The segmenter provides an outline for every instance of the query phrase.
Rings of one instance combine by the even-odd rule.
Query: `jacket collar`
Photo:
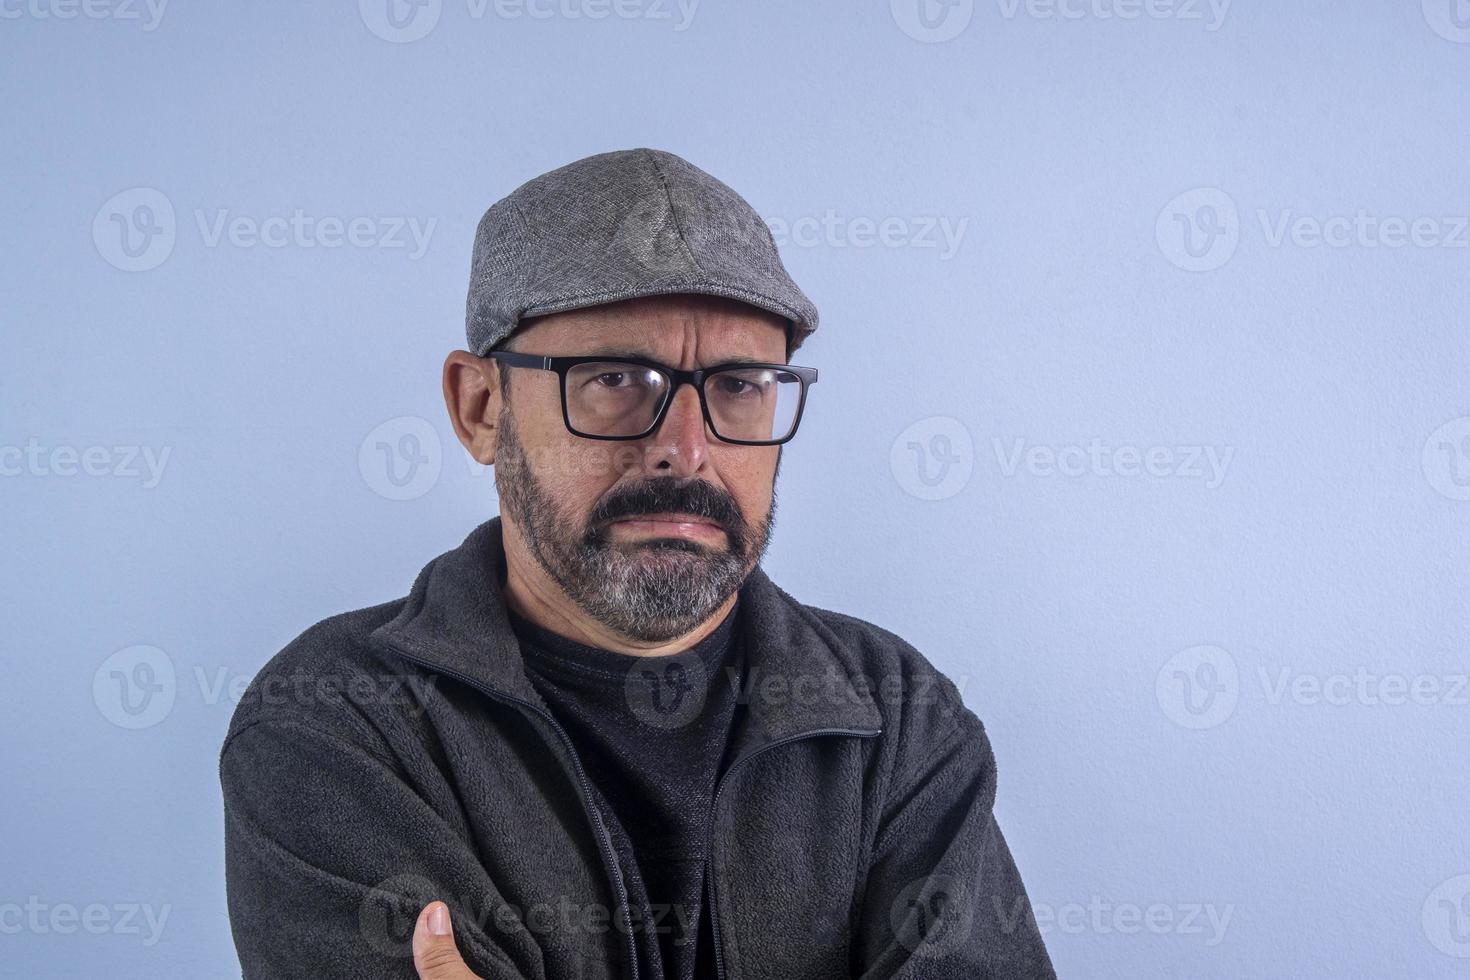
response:
[[[735,754],[773,742],[829,730],[875,732],[881,727],[881,715],[864,691],[861,665],[855,652],[842,644],[820,621],[771,580],[758,564],[742,583],[735,640],[745,644],[748,668],[742,696],[748,708],[735,734]],[[545,711],[545,705],[528,678],[518,640],[507,618],[503,591],[506,569],[500,516],[477,527],[460,546],[437,557],[422,569],[396,617],[371,632],[370,642],[496,694],[527,702]]]

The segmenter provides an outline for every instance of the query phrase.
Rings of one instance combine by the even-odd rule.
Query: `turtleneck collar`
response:
[[[677,663],[692,664],[697,661],[705,677],[715,677],[732,645],[739,616],[740,601],[738,595],[736,602],[714,630],[692,646],[671,654],[648,656],[628,654],[586,644],[553,631],[523,616],[507,605],[506,610],[509,625],[522,643],[522,653],[535,669],[569,672],[586,677],[599,677],[622,684],[629,670],[640,666],[660,670]]]

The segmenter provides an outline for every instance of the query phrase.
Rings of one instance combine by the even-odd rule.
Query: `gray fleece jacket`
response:
[[[640,974],[635,933],[671,926],[633,914],[643,903],[630,893],[570,742],[529,681],[503,605],[505,562],[498,516],[424,568],[406,598],[326,619],[307,630],[261,668],[234,713],[221,754],[228,906],[244,978],[414,978],[409,941],[418,911],[435,898],[447,901],[465,962],[487,980],[658,980]],[[798,603],[757,567],[744,582],[737,626],[749,659],[740,711],[713,804],[706,878],[720,980],[767,980],[1044,978],[1055,976],[1011,855],[992,813],[997,771],[985,730],[948,680],[902,638],[862,620]]]

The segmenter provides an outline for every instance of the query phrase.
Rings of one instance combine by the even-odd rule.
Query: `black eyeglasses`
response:
[[[725,442],[743,445],[778,445],[793,437],[803,413],[808,386],[817,381],[818,369],[773,363],[735,362],[688,371],[637,357],[610,358],[602,355],[556,357],[509,351],[492,351],[485,355],[512,366],[554,371],[559,375],[564,423],[571,433],[588,439],[629,440],[644,438],[659,427],[679,386],[688,383],[698,392],[704,419],[715,436]]]

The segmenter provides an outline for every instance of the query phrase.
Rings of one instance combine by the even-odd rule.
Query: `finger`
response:
[[[426,906],[421,912],[416,923],[412,944],[415,967],[421,980],[478,980],[464,962],[454,941],[449,910],[445,902],[435,901]]]

